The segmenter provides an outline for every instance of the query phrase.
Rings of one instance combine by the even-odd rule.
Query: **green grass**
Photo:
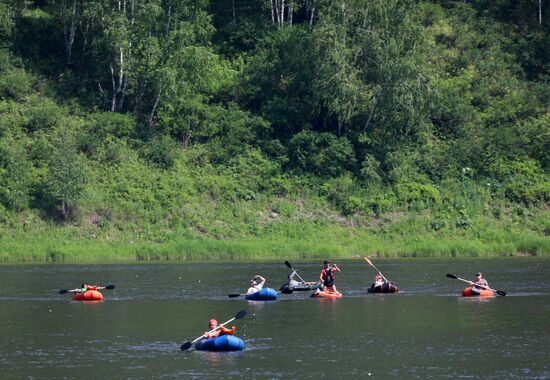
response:
[[[0,262],[7,263],[61,263],[133,262],[142,261],[178,261],[239,260],[254,261],[286,259],[341,258],[354,258],[365,255],[389,258],[410,257],[426,258],[447,257],[489,257],[523,255],[550,256],[550,238],[518,234],[503,235],[501,239],[479,239],[451,236],[443,237],[432,234],[409,236],[399,236],[387,234],[374,234],[359,230],[353,237],[343,233],[339,239],[327,233],[328,240],[316,235],[314,239],[305,239],[274,237],[223,240],[206,238],[177,240],[161,243],[122,241],[103,241],[76,239],[70,240],[44,239],[1,240]]]

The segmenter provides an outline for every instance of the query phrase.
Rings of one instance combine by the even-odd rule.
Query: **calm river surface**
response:
[[[374,262],[387,278],[399,282],[402,292],[396,295],[375,295],[365,293],[376,272],[363,261],[336,261],[341,269],[336,283],[345,298],[333,300],[311,299],[308,291],[281,296],[275,302],[248,302],[241,298],[227,298],[228,293],[243,293],[252,275],[260,274],[268,279],[267,286],[279,289],[289,272],[281,263],[240,263],[112,265],[50,265],[0,266],[0,379],[103,379],[266,378],[277,379],[308,378],[322,379],[387,378],[550,379],[550,260],[537,258],[426,260],[378,260]],[[212,353],[190,350],[182,352],[178,346],[203,334],[210,318],[226,321],[243,308],[249,313],[244,319],[236,321],[237,335],[245,340],[245,350],[237,353]],[[482,271],[492,287],[507,292],[509,296],[486,299],[458,297],[465,283],[444,277],[447,272],[469,280],[477,270]],[[105,301],[98,303],[72,302],[69,295],[59,295],[57,290],[77,287],[83,281],[116,285],[116,290],[104,290]],[[290,262],[307,281],[318,278],[321,262]]]

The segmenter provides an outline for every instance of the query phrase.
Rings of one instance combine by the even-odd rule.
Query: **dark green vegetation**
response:
[[[418,1],[234,0],[94,0],[4,0],[0,5],[0,261],[56,261],[349,256],[359,254],[438,256],[522,254],[550,255],[549,178],[550,152],[550,10],[537,0]]]

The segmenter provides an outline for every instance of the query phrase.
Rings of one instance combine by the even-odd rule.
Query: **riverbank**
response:
[[[348,232],[339,236],[326,234],[324,239],[321,233],[311,239],[263,237],[259,238],[221,240],[211,239],[178,240],[163,242],[123,241],[103,241],[84,239],[56,239],[55,236],[17,239],[0,239],[0,263],[106,263],[152,261],[194,261],[227,260],[265,261],[281,259],[354,258],[366,255],[373,257],[388,258],[435,258],[468,257],[531,256],[550,256],[550,238],[533,234],[509,232],[504,231],[480,237],[462,236],[439,236],[435,234],[418,235],[374,234],[356,231],[352,234]]]

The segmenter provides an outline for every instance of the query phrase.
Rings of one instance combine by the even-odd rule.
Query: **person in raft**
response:
[[[334,282],[335,272],[340,272],[340,270],[336,264],[331,265],[330,261],[326,260],[324,262],[324,267],[321,271],[320,276],[320,280],[322,284],[322,290],[326,292],[330,292],[339,294],[335,286]]]
[[[83,293],[89,290],[97,290],[98,286],[96,285],[91,285],[84,283],[80,286],[82,287],[80,288],[73,289],[68,291],[70,292],[74,292]]]
[[[475,295],[479,295],[480,293],[480,289],[484,289],[489,288],[488,282],[484,279],[481,272],[477,272],[476,274],[476,278],[472,283],[472,288],[471,292]]]
[[[218,326],[218,321],[215,319],[211,319],[208,325],[209,331],[205,332],[203,336],[206,339],[214,338],[219,336],[226,335],[234,335],[234,333],[236,329],[235,325],[230,329],[225,328],[225,326],[221,326],[220,328],[216,329]]]
[[[292,287],[302,285],[314,285],[318,283],[316,282],[302,282],[298,277],[297,273],[293,271],[288,277],[288,279],[285,285]]]
[[[250,286],[246,294],[248,295],[253,294],[260,291],[263,287],[266,281],[266,279],[259,275],[256,275],[250,282]]]
[[[373,287],[377,287],[383,285],[385,282],[380,274],[377,274],[375,277],[374,283]]]
[[[296,272],[292,272],[288,277],[288,281],[287,281],[286,285],[290,287],[298,286],[299,285],[303,283],[297,279],[296,276]]]

